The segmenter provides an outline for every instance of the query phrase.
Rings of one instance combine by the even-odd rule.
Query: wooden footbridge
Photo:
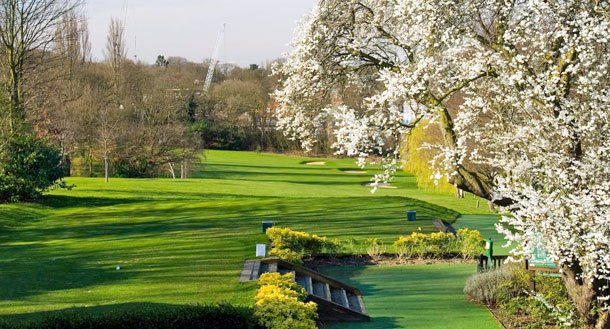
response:
[[[247,260],[244,265],[240,278],[241,282],[253,281],[258,279],[263,273],[270,272],[277,272],[281,274],[291,273],[294,280],[308,292],[307,301],[314,301],[318,306],[318,311],[319,319],[324,322],[363,322],[370,321],[370,317],[367,315],[361,292],[356,288],[331,278],[311,269],[275,258],[268,258],[260,260]]]

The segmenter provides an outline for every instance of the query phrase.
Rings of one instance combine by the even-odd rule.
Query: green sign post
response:
[[[488,259],[488,262],[491,264],[493,256],[493,242],[491,238],[490,238],[486,240],[485,250],[486,248],[486,255]]]

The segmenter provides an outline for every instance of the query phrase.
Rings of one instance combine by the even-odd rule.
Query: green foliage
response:
[[[61,165],[61,157],[58,151],[46,141],[38,138],[30,134],[23,134],[10,137],[4,143],[0,144],[0,202],[7,201],[14,202],[24,200],[30,200],[38,198],[41,194],[56,184],[63,177],[64,169]]]
[[[541,275],[536,275],[534,279],[536,283],[536,294],[521,294],[518,296],[501,296],[499,308],[505,316],[510,317],[512,322],[526,328],[547,328],[549,324],[553,324],[560,328],[566,328],[581,327],[574,305],[568,295],[565,287],[560,278]]]
[[[483,253],[485,249],[485,241],[480,232],[481,231],[464,228],[458,230],[457,233],[459,252],[464,259],[471,259]]]
[[[375,238],[371,238],[366,240],[366,249],[367,253],[372,259],[377,260],[381,257],[384,251],[384,247],[382,242],[379,239]]]
[[[325,237],[321,237],[302,232],[294,231],[288,228],[283,228],[273,227],[268,229],[266,233],[271,243],[272,248],[269,253],[272,256],[276,256],[285,260],[297,263],[302,263],[302,258],[312,256],[323,252],[332,253],[336,252],[341,249],[339,243]]]
[[[561,328],[578,327],[575,309],[560,278],[539,275],[534,278],[536,282],[536,294],[529,292],[530,275],[522,263],[508,263],[499,269],[481,273],[471,276],[466,283],[464,291],[472,301],[498,309],[505,322],[511,323],[517,328],[548,328],[551,324]]]
[[[428,236],[425,234],[417,232],[413,232],[410,236],[401,236],[394,244],[398,253],[398,257],[401,259],[407,257],[405,258],[417,257],[421,258],[425,256],[427,252],[427,244]]]
[[[264,273],[259,280],[259,288],[255,297],[255,313],[259,320],[260,324],[270,329],[283,329],[287,328],[306,329],[313,329],[317,328],[315,321],[317,317],[317,305],[312,302],[304,302],[307,295],[304,289],[294,282],[290,273],[283,275],[276,273]]]
[[[484,240],[479,232],[475,230],[464,229],[460,229],[455,236],[450,233],[437,232],[429,234],[414,232],[407,236],[403,236],[393,243],[397,252],[399,259],[416,257],[421,258],[427,257],[434,258],[441,258],[454,255],[459,254],[465,259],[470,259],[482,252],[484,245]]]
[[[440,142],[440,131],[437,124],[433,124],[426,120],[422,120],[410,133],[403,144],[401,151],[401,155],[404,161],[403,171],[413,174],[416,178],[417,186],[421,188],[446,192],[455,192],[455,187],[447,182],[444,178],[435,183],[434,177],[435,173],[431,166],[430,162],[435,155],[433,151],[422,147],[426,144],[432,144]]]
[[[510,266],[506,265],[498,269],[475,274],[468,279],[464,288],[464,292],[472,301],[492,307],[496,306],[498,303],[503,302],[503,298],[513,298],[519,295],[522,290],[527,288],[527,285],[523,285],[523,281],[519,279],[520,274],[516,266]]]
[[[209,328],[220,329],[258,329],[257,321],[251,308],[233,306],[229,304],[222,304],[218,305],[178,306],[165,309],[152,309],[143,308],[129,311],[104,313],[95,315],[87,311],[67,311],[40,319],[19,324],[0,323],[0,329],[83,329],[134,329],[138,328],[155,329],[205,329]]]

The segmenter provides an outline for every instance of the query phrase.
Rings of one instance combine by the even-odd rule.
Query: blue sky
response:
[[[219,60],[235,63],[242,66],[252,63],[260,64],[278,58],[284,52],[290,50],[288,44],[292,39],[296,23],[313,8],[316,0],[125,0],[87,0],[83,10],[88,18],[94,60],[103,60],[103,52],[109,23],[112,16],[126,20],[126,36],[128,48],[128,56],[132,58],[136,55],[142,61],[152,63],[159,54],[184,57],[190,60],[200,62],[212,55],[217,36],[223,24],[226,23],[226,34]]]

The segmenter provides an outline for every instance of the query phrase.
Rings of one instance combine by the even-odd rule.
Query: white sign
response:
[[[256,247],[256,257],[266,257],[266,244],[257,244]]]

